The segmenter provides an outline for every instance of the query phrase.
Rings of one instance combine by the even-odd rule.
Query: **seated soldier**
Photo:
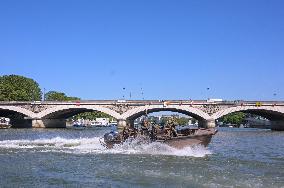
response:
[[[129,138],[129,135],[130,131],[128,127],[129,126],[125,126],[122,132],[122,136],[123,140],[125,140]]]
[[[164,136],[169,137],[171,137],[171,127],[168,122],[164,127],[164,131],[163,129],[164,133]]]
[[[171,127],[171,132],[173,137],[177,137],[178,136],[175,126],[175,124],[172,124]]]

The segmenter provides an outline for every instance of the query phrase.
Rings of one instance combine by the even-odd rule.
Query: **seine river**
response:
[[[68,129],[18,129],[0,130],[0,187],[127,187],[242,187],[284,187],[284,132],[273,132],[269,130],[248,129],[220,128],[208,148],[199,147],[177,150],[161,144],[139,145],[134,143],[121,146],[111,150],[104,149],[100,144],[99,139],[108,130],[101,128],[95,129],[76,130]]]

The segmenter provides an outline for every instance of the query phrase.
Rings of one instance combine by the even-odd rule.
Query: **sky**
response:
[[[75,96],[84,99],[123,99],[163,99],[197,99],[218,98],[226,100],[284,100],[284,79],[283,75],[284,65],[284,1],[280,0],[107,0],[0,0],[0,75],[16,74],[32,78],[38,82],[42,90],[49,91],[53,90],[63,92],[70,96]]]

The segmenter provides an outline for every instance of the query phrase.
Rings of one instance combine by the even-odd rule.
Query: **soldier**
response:
[[[156,140],[157,138],[157,130],[158,132],[157,127],[155,124],[151,124],[150,137],[151,140]]]
[[[171,130],[172,136],[177,137],[176,124],[176,122],[174,118],[173,117],[171,124]]]
[[[132,137],[136,138],[138,134],[138,132],[136,128],[132,128],[131,131],[130,135],[131,134],[130,136],[134,136]]]
[[[149,133],[148,132],[149,124],[148,126],[148,121],[146,120],[145,119],[142,123],[141,130],[141,134],[144,135],[148,135]]]
[[[130,124],[128,124],[129,136],[135,138],[136,138],[137,134],[137,130],[138,129],[134,128],[135,127],[130,125]]]
[[[129,138],[130,132],[129,127],[127,126],[125,126],[122,132],[122,136],[123,140],[125,140]]]
[[[171,130],[170,128],[172,135],[172,136],[177,137],[177,134],[176,127],[175,123],[172,123],[171,126]]]
[[[167,137],[171,137],[171,131],[170,120],[169,120],[164,127],[164,135]]]
[[[174,121],[173,118],[170,118],[167,123],[164,129],[165,136],[170,137],[177,137],[177,132],[175,128],[175,126],[176,126]]]

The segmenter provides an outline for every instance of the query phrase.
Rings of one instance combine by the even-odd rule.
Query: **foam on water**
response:
[[[115,145],[113,149],[106,149],[100,142],[100,137],[70,139],[66,138],[56,137],[55,138],[47,139],[23,140],[10,140],[0,141],[0,149],[14,149],[18,150],[25,149],[30,149],[35,151],[46,152],[50,151],[55,152],[78,153],[76,154],[91,153],[102,153],[125,154],[138,154],[161,155],[169,155],[184,156],[203,157],[211,153],[209,150],[202,146],[188,147],[181,149],[176,149],[169,146],[165,144],[153,142],[154,143],[141,143],[141,141],[137,140],[128,141],[121,145]]]

